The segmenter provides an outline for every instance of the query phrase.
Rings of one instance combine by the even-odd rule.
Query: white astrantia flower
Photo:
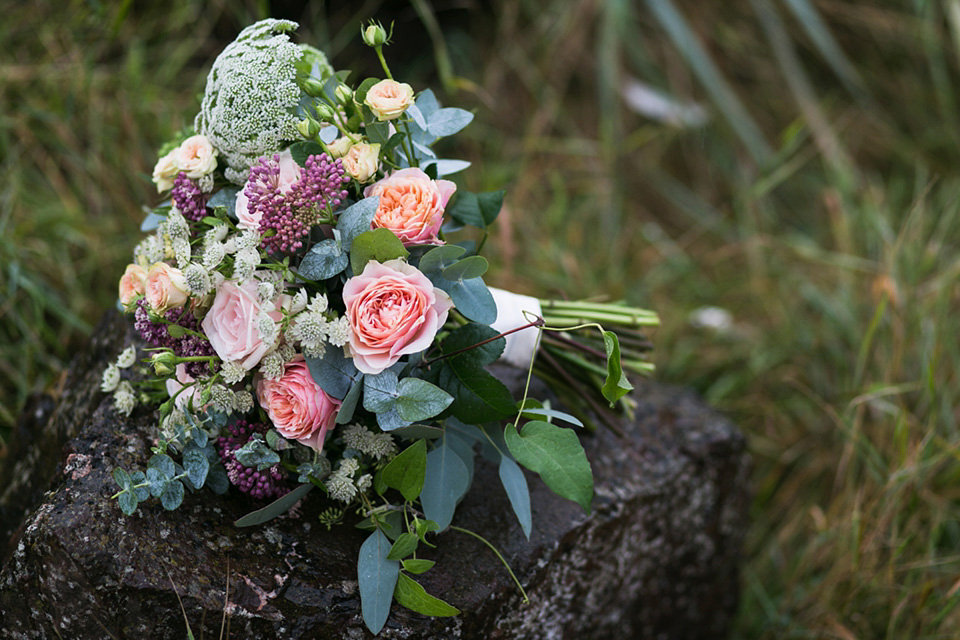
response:
[[[325,485],[331,498],[343,502],[348,503],[353,500],[357,492],[357,488],[351,479],[341,475],[333,474],[326,480]]]
[[[350,448],[362,451],[367,440],[372,434],[365,426],[358,424],[353,424],[345,428],[342,435],[345,445]]]
[[[396,453],[396,445],[391,435],[385,432],[383,433],[372,433],[363,444],[363,447],[360,449],[362,453],[369,455],[379,460],[385,457],[391,456]]]
[[[341,347],[349,341],[350,331],[349,322],[345,316],[328,323],[326,329],[329,343],[334,346]]]
[[[281,378],[285,372],[284,365],[287,360],[283,356],[282,351],[280,349],[264,356],[260,364],[260,373],[266,380],[277,380]]]
[[[203,267],[209,271],[214,270],[222,261],[225,255],[225,253],[222,243],[215,242],[207,245],[204,250],[203,254],[202,263]]]
[[[239,247],[236,240],[236,236],[229,236],[223,243],[225,253],[230,254],[236,253],[239,249]]]
[[[208,272],[202,265],[195,263],[191,263],[183,271],[186,282],[191,294],[198,296],[203,296],[210,292],[213,288],[213,284]]]
[[[262,342],[271,346],[276,340],[279,330],[275,320],[269,316],[269,309],[265,308],[261,310],[257,320],[257,331]]]
[[[260,303],[263,304],[273,301],[276,296],[276,290],[272,282],[266,281],[259,281],[257,289],[257,295]]]
[[[236,408],[236,400],[234,392],[222,385],[216,384],[210,388],[211,396],[210,404],[218,411],[225,413],[232,413]]]
[[[239,361],[230,361],[222,363],[220,372],[224,380],[228,385],[232,385],[242,381],[245,377],[247,372],[240,363]]]
[[[308,307],[308,309],[312,312],[320,314],[326,312],[328,308],[328,300],[326,295],[322,293],[314,295]]]
[[[105,369],[102,374],[101,391],[108,393],[112,392],[116,390],[121,380],[120,371],[116,364],[110,363]]]
[[[255,231],[249,230],[245,230],[244,232],[235,236],[235,241],[238,249],[256,249],[259,247],[261,240],[261,235]]]
[[[342,460],[336,473],[346,476],[353,476],[359,469],[359,462],[354,458],[346,458]]]
[[[256,269],[260,264],[261,257],[259,251],[252,249],[242,249],[235,254],[234,269],[234,278],[242,282],[252,277]]]
[[[174,253],[177,263],[178,268],[184,269],[190,264],[191,256],[191,247],[189,239],[177,237],[173,239],[172,244]]]
[[[130,345],[123,350],[116,360],[116,366],[125,369],[131,367],[136,361],[136,349],[134,345]]]
[[[114,404],[117,412],[125,416],[129,416],[132,412],[136,405],[137,400],[132,386],[129,381],[122,381],[114,392]]]
[[[302,312],[296,316],[293,323],[286,332],[287,338],[300,344],[305,354],[311,357],[321,357],[324,351],[324,343],[327,337],[327,326],[329,322],[322,314],[310,312]]]
[[[205,247],[211,244],[220,243],[227,237],[229,230],[226,224],[221,223],[214,226],[204,234],[203,243]]]
[[[372,485],[372,476],[369,474],[362,474],[356,481],[356,487],[360,493],[365,493]]]
[[[134,262],[143,265],[150,265],[163,260],[163,242],[155,235],[151,235],[144,238],[134,249]]]
[[[247,413],[253,409],[254,403],[252,394],[246,390],[240,390],[235,392],[234,396],[237,410],[240,413]]]
[[[306,308],[308,300],[308,295],[305,289],[300,289],[292,298],[289,305],[289,310],[290,314],[298,314]]]
[[[188,239],[190,235],[188,223],[180,211],[174,205],[167,214],[166,225],[165,231],[171,238],[175,239],[179,238]]]
[[[207,173],[200,177],[197,181],[197,185],[202,193],[209,193],[213,190],[214,184],[214,179],[212,173]]]

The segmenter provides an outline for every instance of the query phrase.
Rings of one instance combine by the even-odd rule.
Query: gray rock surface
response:
[[[13,531],[0,575],[0,638],[185,638],[187,621],[196,637],[270,638],[368,638],[361,619],[355,571],[356,556],[366,533],[343,524],[328,532],[316,519],[325,505],[314,495],[292,515],[255,528],[236,529],[231,522],[258,506],[236,491],[221,497],[205,491],[188,496],[180,510],[167,513],[154,500],[126,518],[109,497],[117,490],[109,474],[115,466],[143,467],[155,419],[146,411],[122,419],[99,389],[99,373],[132,337],[122,318],[110,313],[100,325],[88,351],[78,356],[51,419],[42,411],[22,424],[0,481],[0,550]],[[437,536],[438,548],[425,556],[439,564],[419,579],[426,589],[464,611],[456,618],[431,619],[394,605],[382,638],[723,638],[737,604],[740,549],[747,522],[749,462],[743,437],[736,428],[688,392],[644,382],[635,396],[639,407],[622,440],[607,430],[583,438],[596,480],[596,498],[589,516],[530,476],[534,530],[526,542],[492,466],[479,459],[473,488],[458,509],[454,524],[482,533],[503,553],[531,596],[527,605],[495,556],[480,541],[453,531]]]

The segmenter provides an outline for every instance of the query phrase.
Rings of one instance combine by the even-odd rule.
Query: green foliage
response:
[[[389,487],[399,490],[406,500],[413,501],[419,496],[423,487],[426,468],[426,441],[418,440],[399,454],[384,467],[382,478],[385,484]]]
[[[310,491],[316,486],[308,483],[301,485],[268,505],[245,516],[237,520],[234,525],[238,527],[252,526],[262,524],[286,512]]]
[[[540,421],[532,421],[525,424],[519,433],[513,424],[507,426],[504,435],[507,446],[518,462],[527,468],[539,474],[545,483],[556,493],[577,503],[589,514],[593,493],[593,480],[591,468],[578,437],[574,431]]]
[[[358,580],[361,599],[361,609],[364,622],[368,629],[375,634],[379,633],[386,621],[399,575],[399,562],[387,558],[391,548],[389,540],[377,529],[366,540],[361,547],[358,560]]]
[[[428,594],[421,585],[407,575],[400,573],[394,593],[394,597],[398,603],[407,608],[425,615],[437,617],[446,617],[458,615],[460,611],[442,600]]]
[[[354,240],[350,254],[350,261],[352,269],[355,274],[361,273],[368,262],[372,260],[382,263],[393,259],[406,257],[409,253],[399,238],[389,229],[379,228],[361,233]]]

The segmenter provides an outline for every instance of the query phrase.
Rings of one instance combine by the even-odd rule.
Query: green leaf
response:
[[[339,216],[336,229],[341,233],[341,243],[344,251],[351,251],[353,240],[360,234],[371,230],[371,225],[379,203],[379,197],[375,196],[360,200],[343,211]]]
[[[399,563],[386,559],[392,545],[380,530],[372,533],[361,546],[357,566],[362,615],[365,625],[375,635],[382,629],[388,617],[395,587],[399,576]]]
[[[457,245],[444,245],[432,249],[423,255],[419,263],[419,270],[432,280],[437,276],[441,276],[443,270],[456,263],[459,259],[467,250]]]
[[[305,358],[309,370],[313,379],[320,388],[329,395],[337,399],[344,399],[355,383],[362,379],[363,375],[356,368],[351,358],[346,357],[342,348],[332,347],[325,349],[323,356],[319,358]]]
[[[128,473],[123,468],[118,467],[113,470],[112,476],[116,483],[124,490],[128,489],[133,485],[132,480]]]
[[[419,440],[398,455],[384,467],[382,477],[387,486],[399,490],[406,500],[411,501],[415,500],[423,488],[426,465],[426,441]]]
[[[398,437],[406,439],[436,439],[443,436],[444,431],[441,428],[427,425],[421,425],[416,424],[403,427],[392,431],[391,434]]]
[[[607,359],[607,376],[601,390],[602,394],[609,402],[611,407],[626,394],[634,388],[626,377],[622,369],[619,341],[615,333],[611,331],[604,331],[603,336]]]
[[[364,380],[363,406],[365,410],[375,414],[384,413],[394,408],[398,397],[398,378],[396,373],[388,369],[376,375],[365,375]]]
[[[499,467],[499,476],[502,484],[507,494],[514,512],[520,523],[525,536],[529,540],[532,527],[532,516],[529,489],[526,479],[522,471],[515,461],[506,455],[501,455]]]
[[[385,513],[379,513],[374,516],[369,517],[358,523],[356,527],[364,530],[373,531],[379,528],[390,540],[395,541],[405,531],[405,526],[401,512],[397,511],[389,511]]]
[[[175,463],[167,454],[154,454],[148,462],[148,470],[154,469],[160,472],[167,480],[175,476]]]
[[[326,153],[323,148],[319,143],[312,141],[303,141],[292,144],[289,148],[293,159],[301,168],[306,167],[306,161],[310,155],[322,155]]]
[[[230,484],[225,467],[219,462],[212,464],[206,480],[205,486],[218,495],[223,495],[228,491]]]
[[[430,114],[427,120],[427,132],[432,135],[438,137],[450,136],[458,132],[468,125],[473,120],[474,115],[470,112],[463,109],[455,108],[441,108]]]
[[[467,280],[452,281],[441,278],[433,281],[434,285],[445,291],[451,298],[458,312],[469,320],[488,325],[496,321],[497,317],[497,310],[495,301],[481,277]]]
[[[268,521],[286,512],[295,504],[307,493],[313,489],[315,485],[311,484],[303,484],[265,507],[250,513],[242,517],[234,522],[234,526],[242,527],[258,525]]]
[[[393,232],[385,228],[378,228],[359,234],[354,240],[350,253],[350,261],[354,274],[360,274],[371,259],[381,263],[398,258],[405,257],[409,254],[402,242]]]
[[[477,278],[483,276],[486,272],[489,266],[488,262],[484,257],[475,255],[461,260],[454,264],[446,268],[442,272],[442,276],[449,280],[463,280]]]
[[[430,569],[435,565],[434,561],[423,559],[407,559],[402,561],[402,566],[405,571],[414,574],[420,574],[424,573]]]
[[[310,250],[304,257],[299,267],[298,273],[305,278],[312,280],[324,280],[337,275],[346,269],[350,262],[349,257],[344,251],[340,242],[335,239],[328,238],[323,240],[314,246]]]
[[[442,440],[441,444],[427,455],[424,485],[420,497],[425,518],[436,522],[441,531],[446,529],[452,520],[457,504],[469,488],[469,472],[458,454]]]
[[[439,527],[436,522],[429,520],[416,520],[416,534],[423,543],[435,549],[436,546],[426,540],[426,534],[430,532],[435,532],[439,530]]]
[[[390,136],[390,125],[386,122],[375,122],[368,124],[365,128],[365,132],[370,142],[383,145],[387,142]]]
[[[118,503],[121,510],[125,515],[131,515],[135,512],[138,505],[138,500],[133,491],[124,491],[119,494],[118,499]]]
[[[239,448],[234,451],[234,456],[237,461],[245,467],[256,467],[257,471],[262,471],[279,463],[280,459],[279,454],[268,447],[260,434],[254,434],[249,441]]]
[[[522,434],[518,433],[514,425],[508,425],[504,434],[507,447],[519,463],[540,475],[544,482],[557,494],[578,503],[588,514],[593,494],[593,481],[591,468],[576,433],[569,429],[559,427],[543,421],[534,421],[524,424]]]
[[[485,324],[469,323],[451,332],[444,340],[441,346],[444,355],[465,349],[469,349],[451,358],[461,361],[464,365],[480,368],[493,363],[502,355],[506,342],[505,338],[496,338],[499,334],[496,330]],[[490,340],[484,344],[479,343]]]
[[[352,419],[363,388],[363,384],[364,374],[359,374],[358,379],[354,382],[349,391],[343,399],[342,403],[337,413],[336,424],[340,425],[349,423]]]
[[[146,480],[149,484],[148,489],[152,497],[159,497],[165,491],[166,485],[170,482],[160,469],[147,467],[146,476]]]
[[[584,424],[579,419],[572,415],[558,410],[542,408],[526,408],[521,412],[525,418],[534,417],[547,417],[566,422],[582,428]]]
[[[200,449],[194,448],[189,448],[184,451],[183,460],[183,465],[189,480],[193,487],[199,489],[204,485],[209,471],[210,465],[209,461],[204,453]]]
[[[135,471],[130,475],[133,486],[138,485],[146,481],[146,477],[144,471]],[[149,495],[149,490],[145,487],[137,487],[132,489],[137,498],[138,501],[144,501],[148,499]]]
[[[161,503],[164,509],[171,511],[179,507],[183,500],[184,494],[184,486],[180,481],[175,480],[167,482],[164,492],[160,496]]]
[[[446,212],[451,218],[462,224],[469,225],[483,229],[492,224],[498,216],[502,207],[505,191],[500,190],[478,194],[465,191],[458,191],[452,203],[447,207]]]
[[[419,543],[418,537],[413,533],[406,532],[401,534],[391,548],[389,553],[386,559],[399,561],[415,552]]]
[[[514,399],[504,384],[485,370],[474,366],[457,356],[443,362],[435,364],[429,373],[431,381],[455,398],[449,408],[450,412],[459,419],[467,423],[478,423],[493,422],[511,417],[516,414]]]
[[[435,617],[448,617],[458,615],[460,611],[447,603],[427,593],[421,585],[407,575],[400,573],[393,596],[399,604],[418,613]]]
[[[399,395],[396,400],[396,407],[401,418],[407,421],[414,422],[425,420],[441,413],[453,402],[453,397],[441,389],[426,381],[415,377],[408,377],[401,380],[397,388]]]

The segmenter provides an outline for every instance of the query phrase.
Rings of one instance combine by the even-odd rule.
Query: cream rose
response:
[[[342,160],[342,164],[346,173],[356,180],[360,183],[368,182],[376,173],[379,167],[379,158],[380,144],[359,143],[352,146]]]
[[[217,166],[217,153],[208,139],[202,135],[195,135],[183,141],[176,151],[175,160],[177,166],[180,171],[185,172],[188,178],[197,179],[214,171]]]
[[[327,145],[326,148],[330,156],[335,159],[344,157],[350,150],[354,143],[348,136],[341,136],[336,139]]]
[[[279,379],[273,380],[260,378],[256,386],[258,401],[267,413],[274,427],[284,438],[293,439],[318,451],[322,450],[326,434],[335,424],[336,415],[341,401],[329,396],[314,382],[303,356],[298,354],[294,359],[284,365],[284,373]]]
[[[145,294],[146,289],[147,271],[142,266],[134,264],[129,264],[126,268],[119,282],[119,298],[122,305],[126,306],[130,304],[139,296]]]
[[[273,345],[266,343],[261,339],[258,324],[262,308],[257,294],[258,282],[252,277],[239,286],[235,280],[225,280],[218,288],[212,305],[201,323],[202,328],[217,356],[224,361],[237,361],[246,370],[253,368]],[[283,314],[275,308],[268,313],[273,322],[279,322]]]
[[[368,90],[364,102],[380,121],[392,120],[401,116],[413,102],[413,89],[409,84],[397,82],[388,78],[375,84]]]
[[[161,314],[170,309],[182,307],[189,297],[189,288],[182,272],[178,269],[164,262],[159,262],[151,266],[147,274],[145,285],[145,295],[147,302],[155,313]]]
[[[343,299],[346,307],[345,314],[350,329],[349,348],[355,365],[362,373],[377,374],[396,363],[404,355],[425,350],[432,342],[438,330],[442,327],[453,304],[449,296],[443,291],[435,287],[426,276],[414,267],[398,259],[380,263],[370,260],[361,274],[350,279],[344,284]]]
[[[175,149],[159,159],[153,170],[152,179],[157,186],[158,193],[170,190],[174,185],[174,180],[179,172],[175,159],[178,151],[179,150]]]
[[[400,238],[404,245],[429,244],[439,244],[438,234],[443,221],[443,212],[456,187],[455,183],[447,180],[433,180],[419,168],[408,168],[397,171],[364,189],[364,197],[379,196],[379,203],[371,228],[387,228]]]

